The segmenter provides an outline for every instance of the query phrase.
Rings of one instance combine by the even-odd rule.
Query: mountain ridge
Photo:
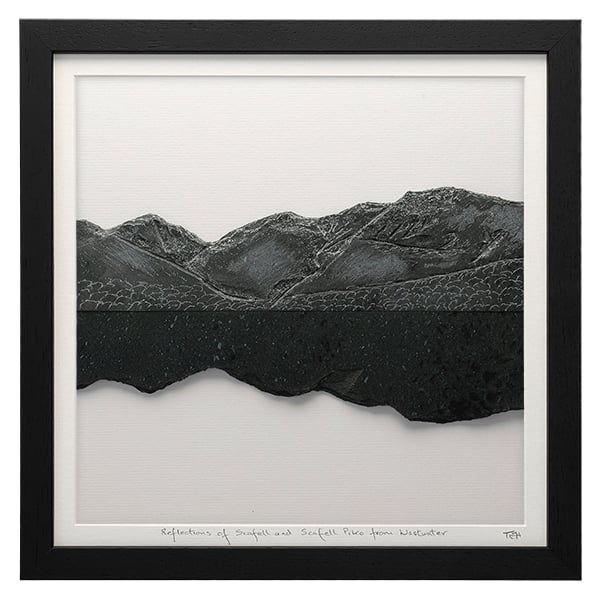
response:
[[[397,286],[409,281],[423,281],[423,290],[440,283],[431,277],[472,270],[496,263],[494,269],[473,271],[471,280],[460,279],[467,286],[490,296],[490,304],[502,311],[503,302],[497,303],[498,298],[509,297],[507,311],[522,305],[522,269],[506,262],[523,260],[523,204],[458,188],[444,187],[418,192],[409,192],[393,203],[360,203],[338,213],[317,217],[304,217],[290,211],[272,214],[232,230],[214,242],[207,242],[180,226],[169,223],[157,215],[147,214],[106,230],[88,221],[78,221],[78,280],[86,285],[121,281],[125,287],[141,285],[173,289],[184,286],[203,287],[195,309],[202,310],[231,299],[251,308],[282,308],[298,304],[293,298],[340,293],[345,298],[359,298],[353,291]],[[456,285],[456,276],[448,280],[447,294],[465,298]],[[91,302],[80,301],[81,310],[93,310]],[[174,273],[166,272],[162,260],[172,264]],[[219,296],[214,302],[208,298],[211,293]],[[365,309],[360,304],[352,309]],[[497,276],[505,266],[506,272]],[[496,289],[501,284],[505,291]]]

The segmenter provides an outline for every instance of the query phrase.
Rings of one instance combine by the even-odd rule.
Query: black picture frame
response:
[[[20,22],[21,92],[21,363],[21,578],[27,579],[565,579],[581,578],[580,309],[580,21],[177,21],[25,20]],[[53,370],[62,366],[53,350],[53,57],[55,53],[172,53],[404,54],[408,53],[463,54],[543,54],[547,55],[547,458],[547,547],[255,548],[55,547],[53,543]]]

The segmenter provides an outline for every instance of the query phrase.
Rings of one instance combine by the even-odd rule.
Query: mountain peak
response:
[[[145,225],[143,224],[153,224],[165,226],[170,226],[171,224],[162,217],[156,214],[152,213],[148,213],[135,217],[126,221],[122,224],[112,229],[118,229],[124,225],[131,224]]]
[[[408,191],[395,203],[429,203],[434,202],[440,205],[467,205],[474,204],[480,206],[487,206],[491,204],[512,204],[512,202],[503,198],[480,193],[473,192],[464,188],[448,186],[444,186],[420,191]]]
[[[189,262],[208,246],[207,242],[180,226],[172,224],[156,214],[148,213],[127,221],[120,225],[109,230],[108,233],[117,237],[159,257],[167,259],[179,266],[186,268]]]

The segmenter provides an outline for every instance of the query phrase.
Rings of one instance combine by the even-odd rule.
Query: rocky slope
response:
[[[272,215],[236,229],[212,244],[154,215],[146,215],[105,231],[86,221],[77,222],[79,310],[228,310],[249,309],[297,310],[514,310],[522,309],[523,204],[453,188],[441,188],[420,192],[409,192],[393,204],[362,203],[334,215],[310,219],[290,212]]]

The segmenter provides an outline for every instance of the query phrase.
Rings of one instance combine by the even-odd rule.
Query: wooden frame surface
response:
[[[21,429],[21,576],[25,579],[385,579],[579,579],[581,566],[580,259],[580,22],[574,21],[91,21],[21,20],[21,304],[22,308]],[[548,192],[547,237],[548,543],[546,547],[422,548],[193,548],[55,547],[53,543],[53,372],[62,366],[53,351],[53,61],[55,53],[184,53],[423,54],[542,53],[547,55],[547,188]]]

